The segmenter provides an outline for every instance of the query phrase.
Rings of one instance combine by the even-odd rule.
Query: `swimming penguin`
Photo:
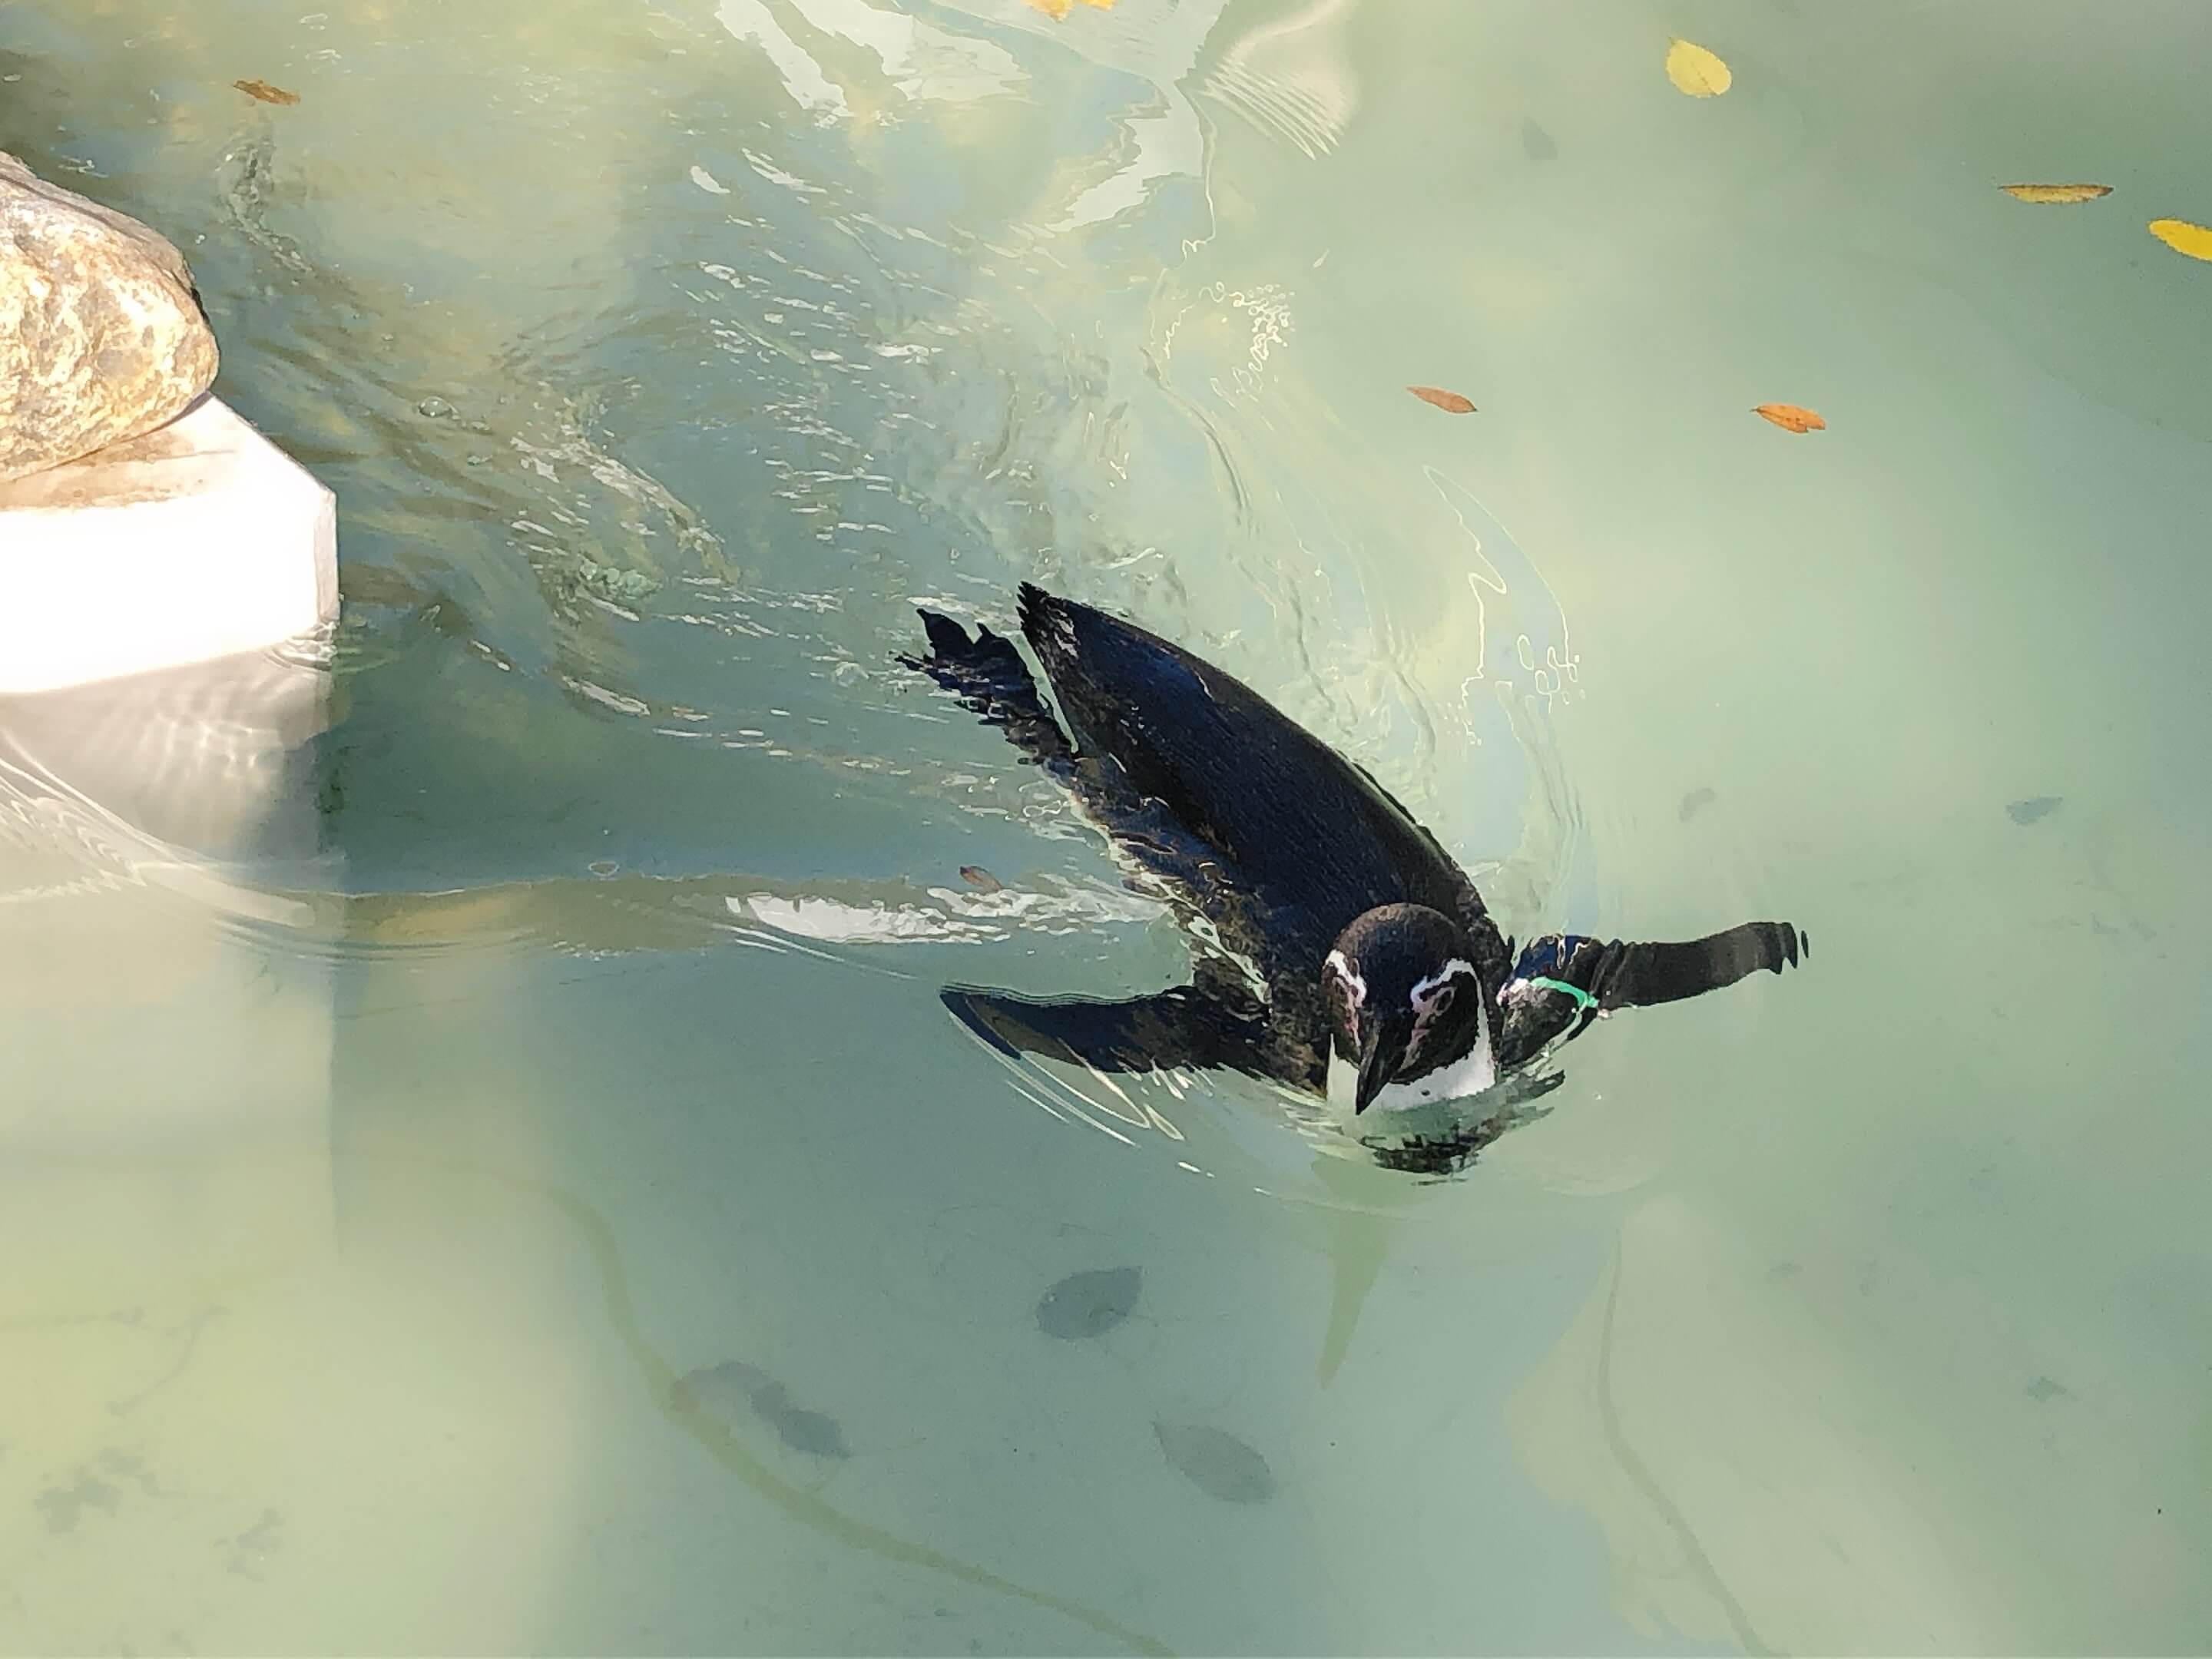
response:
[[[1135,625],[1023,583],[1017,600],[1021,631],[1046,671],[1068,730],[1047,708],[1028,666],[1007,639],[922,609],[930,654],[897,658],[947,690],[1073,796],[1200,943],[1192,983],[1127,1000],[1036,1000],[956,986],[941,993],[947,1007],[990,1044],[1116,1072],[1178,1067],[1231,1069],[1328,1097],[1333,1057],[1355,1114],[1476,1095],[1618,1009],[1680,1000],[1797,961],[1808,945],[1793,925],[1756,921],[1688,943],[1623,943],[1554,933],[1514,955],[1472,883],[1436,839],[1376,782],[1227,673]]]

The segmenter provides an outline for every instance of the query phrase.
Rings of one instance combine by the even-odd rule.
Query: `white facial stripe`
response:
[[[1420,981],[1413,988],[1410,1000],[1416,1009],[1423,1008],[1431,994],[1458,977],[1475,978],[1475,971],[1472,964],[1462,959],[1455,957],[1450,959],[1436,973]]]
[[[1354,970],[1341,951],[1332,951],[1326,959],[1326,965],[1338,975],[1349,991],[1352,1007],[1357,1008],[1364,1006],[1367,992],[1366,983],[1363,976]]]
[[[1408,1052],[1419,1054],[1427,1041],[1432,1024],[1446,1012],[1445,1006],[1455,994],[1450,989],[1455,981],[1462,977],[1480,984],[1471,964],[1456,957],[1449,960],[1437,973],[1419,981],[1412,990],[1410,1000],[1417,1016]],[[1478,1023],[1482,1020],[1478,995]]]

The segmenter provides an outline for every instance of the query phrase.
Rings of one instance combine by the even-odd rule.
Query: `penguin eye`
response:
[[[1432,1018],[1447,1012],[1452,1006],[1455,994],[1454,986],[1447,984],[1431,993],[1422,1011]]]

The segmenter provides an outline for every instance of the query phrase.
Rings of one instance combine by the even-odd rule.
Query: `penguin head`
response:
[[[1358,1068],[1354,1113],[1363,1112],[1391,1081],[1415,1081],[1467,1054],[1481,1036],[1483,992],[1474,963],[1478,952],[1464,927],[1438,911],[1414,904],[1394,904],[1366,911],[1345,929],[1323,963],[1322,990],[1337,1053]]]

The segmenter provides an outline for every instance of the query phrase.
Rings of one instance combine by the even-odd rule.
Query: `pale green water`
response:
[[[1133,0],[1053,20],[1017,1],[291,6],[16,0],[0,24],[0,149],[158,225],[187,250],[225,348],[224,395],[337,489],[347,604],[326,688],[246,717],[234,682],[8,709],[0,750],[0,1647],[9,1651],[2201,1651],[2212,1643],[2212,1247],[2204,849],[2212,270],[2153,241],[2147,219],[2212,220],[2211,22],[2200,5],[1487,4]],[[1771,915],[1812,931],[1810,970],[1614,1023],[1571,1049],[1553,1110],[1449,1182],[1415,1182],[1238,1079],[1125,1085],[1000,1066],[942,1013],[944,980],[1112,994],[1168,983],[1185,957],[1033,772],[890,665],[922,598],[999,620],[1023,576],[1120,610],[1212,655],[1379,772],[1473,868],[1508,923],[1672,937]],[[1271,1493],[1231,1503],[1171,1465],[1155,1422],[1224,1430],[1267,1461]],[[1141,1267],[1134,1314],[1097,1338],[1056,1340],[1034,1310],[1066,1273]],[[1678,33],[1729,60],[1726,97],[1686,99],[1661,70]],[[681,1376],[735,1363],[775,1379],[784,1416]],[[2085,179],[2117,187],[2086,206],[2027,207],[1996,184]],[[1830,429],[1793,438],[1747,410],[1808,404]],[[1408,382],[1462,390],[1481,412],[1455,419],[1407,396]],[[248,76],[301,94],[270,108],[230,88]]]

